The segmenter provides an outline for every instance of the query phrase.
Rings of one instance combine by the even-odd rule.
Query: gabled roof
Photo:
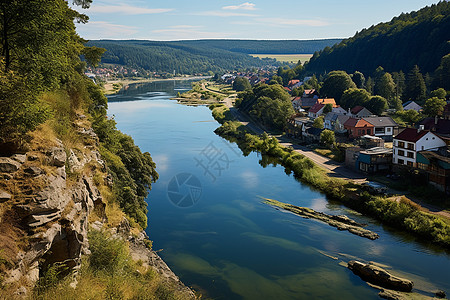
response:
[[[420,122],[420,125],[424,125],[424,129],[429,130],[433,132],[435,132],[439,134],[450,134],[450,120],[442,119],[438,119],[431,117],[429,117]]]
[[[307,89],[309,90],[304,90],[304,94],[307,95],[311,95],[315,93],[317,91],[314,89]]]
[[[314,128],[316,127],[311,127],[307,129],[306,128],[306,132],[309,134],[317,136],[320,136],[321,132],[325,129]]]
[[[337,106],[334,98],[326,98],[324,99],[318,99],[318,102],[325,105],[328,104],[332,104],[334,108],[335,107]]]
[[[344,126],[353,127],[364,127],[368,125],[370,125],[369,127],[373,126],[373,125],[366,121],[362,119],[353,118],[349,118],[344,124]]]
[[[339,115],[337,119],[337,122],[338,120],[341,124],[345,124],[345,122],[351,117],[347,115]]]
[[[400,140],[411,142],[416,142],[419,140],[429,132],[429,130],[420,130],[413,128],[406,128],[396,136],[393,138]]]
[[[337,120],[335,119],[337,119],[339,115],[335,113],[331,112],[329,113],[325,116],[324,120],[335,121]]]
[[[325,105],[320,103],[316,103],[315,105],[310,108],[308,112],[314,113],[318,113],[321,109],[323,109]]]
[[[353,114],[357,114],[358,113],[363,109],[365,108],[361,106],[355,106],[355,107],[351,109],[351,113]]]
[[[290,80],[288,84],[288,86],[292,86],[300,82],[300,80],[296,79],[292,79],[294,80]]]
[[[389,126],[396,127],[399,125],[390,117],[364,117],[363,119],[376,127],[387,127]]]
[[[317,99],[312,98],[308,98],[304,97],[302,98],[301,99],[301,106],[307,107],[311,107],[317,103]]]

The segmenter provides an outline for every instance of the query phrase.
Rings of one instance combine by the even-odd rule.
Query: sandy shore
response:
[[[113,85],[117,84],[121,85],[121,89],[131,84],[144,83],[160,81],[182,80],[190,80],[203,79],[210,78],[210,76],[185,76],[181,77],[177,77],[165,79],[157,78],[142,78],[128,79],[124,79],[110,80],[105,83],[103,88],[106,95],[114,94],[118,91],[115,91]]]

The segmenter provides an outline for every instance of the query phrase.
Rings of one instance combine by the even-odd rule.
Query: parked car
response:
[[[371,193],[378,194],[386,194],[387,192],[387,187],[381,184],[374,182],[369,181],[364,183],[363,186],[364,189]]]

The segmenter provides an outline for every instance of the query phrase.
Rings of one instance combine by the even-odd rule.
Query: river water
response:
[[[169,97],[190,89],[190,81],[171,81],[135,85],[117,95],[109,97],[109,116],[114,115],[118,129],[132,136],[141,150],[150,152],[156,164],[160,178],[153,186],[147,201],[149,205],[147,233],[153,241],[153,247],[185,284],[214,299],[378,299],[377,292],[345,267],[344,263],[356,259],[366,262],[373,261],[383,265],[394,273],[414,281],[415,291],[427,295],[434,290],[440,289],[450,292],[450,255],[435,247],[421,243],[410,236],[398,233],[337,203],[328,201],[324,195],[299,182],[281,166],[260,166],[261,156],[254,152],[245,157],[235,144],[228,142],[212,132],[220,125],[212,118],[209,108],[180,105]],[[307,219],[275,209],[263,203],[263,198],[269,198],[331,214],[344,214],[358,221],[368,224],[367,228],[378,233],[381,237],[373,242],[314,220]]]

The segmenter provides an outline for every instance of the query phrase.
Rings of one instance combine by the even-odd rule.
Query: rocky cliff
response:
[[[192,291],[184,286],[157,255],[145,246],[147,237],[143,232],[136,237],[130,233],[129,223],[125,219],[118,228],[103,229],[108,222],[105,210],[106,204],[97,185],[111,186],[111,178],[108,174],[106,165],[98,151],[98,138],[88,126],[84,116],[80,115],[75,123],[79,142],[65,144],[56,138],[45,135],[45,129],[32,133],[27,152],[0,158],[0,256],[1,286],[8,286],[17,298],[26,296],[49,267],[60,264],[65,266],[65,275],[73,277],[71,286],[75,288],[77,283],[77,273],[84,255],[89,255],[88,231],[91,227],[90,222],[94,225],[92,230],[109,230],[130,242],[131,255],[154,268],[167,280],[173,283],[186,294],[186,298],[194,298]]]

